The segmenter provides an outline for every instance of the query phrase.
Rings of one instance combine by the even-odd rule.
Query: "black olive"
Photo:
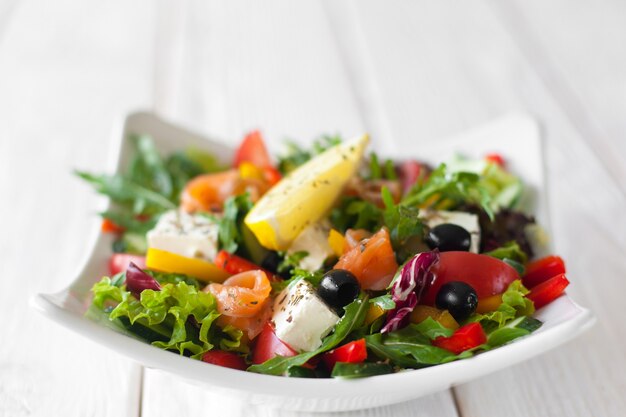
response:
[[[471,234],[464,228],[455,224],[445,223],[434,227],[427,234],[425,241],[430,248],[433,249],[437,248],[440,252],[453,251],[469,251],[471,243]]]
[[[447,309],[456,321],[461,321],[467,318],[476,310],[478,303],[478,298],[475,289],[467,283],[459,281],[452,281],[441,286],[436,296],[435,302],[438,309]]]
[[[341,269],[334,269],[327,272],[322,279],[317,291],[322,300],[331,307],[336,308],[340,308],[345,306],[354,300],[359,294],[360,290],[360,286],[354,275],[349,271]]]
[[[279,274],[278,272],[278,268],[283,259],[279,253],[275,251],[269,251],[262,261],[260,266],[265,269],[269,271],[277,274],[285,279],[290,279],[290,271],[285,271]]]

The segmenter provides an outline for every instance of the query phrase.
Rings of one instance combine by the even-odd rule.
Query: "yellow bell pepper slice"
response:
[[[331,229],[329,233],[328,239],[328,243],[330,247],[334,253],[337,257],[341,257],[343,254],[343,250],[345,242],[345,237],[341,233],[334,229]]]
[[[226,280],[230,275],[226,272],[211,262],[202,259],[190,258],[169,252],[154,248],[149,248],[146,257],[146,264],[147,268],[163,272],[172,273],[179,273],[191,276],[207,282],[215,282],[220,283]]]
[[[382,316],[385,312],[386,311],[379,306],[375,304],[370,304],[370,305],[367,311],[365,319],[365,324],[368,325],[372,323],[377,319]]]
[[[430,317],[434,320],[438,322],[443,326],[450,329],[455,330],[460,326],[447,310],[440,310],[434,307],[423,305],[418,305],[412,312],[409,320],[413,323],[420,323],[426,319]]]
[[[239,173],[242,179],[251,179],[264,180],[264,174],[263,170],[259,168],[250,162],[244,161],[239,166]]]
[[[492,296],[481,299],[478,301],[478,305],[475,312],[482,314],[490,312],[497,310],[502,303],[502,294],[498,294]]]

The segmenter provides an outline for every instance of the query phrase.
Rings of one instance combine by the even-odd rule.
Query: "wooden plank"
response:
[[[367,126],[363,110],[353,89],[351,70],[342,59],[325,10],[319,2],[307,1],[296,4],[286,1],[260,3],[251,1],[207,2],[191,2],[188,12],[184,15],[183,62],[179,80],[167,81],[180,87],[175,107],[167,115],[197,129],[232,142],[238,140],[244,131],[259,126],[266,135],[271,148],[278,151],[282,139],[287,136],[304,143],[323,132],[341,132],[346,135],[356,134]],[[226,400],[208,390],[156,371],[146,370],[142,416],[163,416],[177,414],[190,416],[203,415],[271,415],[294,416],[303,414],[251,407],[235,400]],[[457,416],[451,395],[449,391],[396,406],[346,414],[376,416]]]
[[[569,121],[589,144],[589,149],[603,160],[607,169],[617,181],[622,191],[626,191],[626,143],[623,138],[626,134],[626,121],[623,116],[626,105],[626,56],[623,52],[626,41],[626,28],[623,23],[626,18],[626,3],[616,0],[606,0],[594,2],[577,2],[555,1],[548,4],[540,1],[490,2],[491,6],[504,23],[516,45],[528,61],[537,63],[533,67],[548,92],[559,101]]]
[[[3,197],[0,206],[1,252],[0,273],[4,282],[0,296],[0,334],[0,416],[86,416],[133,416],[138,414],[141,369],[126,359],[102,348],[65,329],[51,323],[28,307],[28,298],[36,292],[53,292],[69,284],[87,250],[88,230],[96,231],[95,194],[71,175],[71,170],[78,167],[97,171],[103,169],[112,123],[131,108],[150,104],[152,88],[149,69],[152,65],[153,10],[151,2],[21,1],[2,36],[0,47],[0,185]]]
[[[460,387],[456,391],[461,414],[471,416],[623,415],[626,411],[624,399],[626,359],[619,349],[626,339],[626,331],[620,320],[621,305],[620,296],[626,289],[626,283],[619,278],[626,273],[626,262],[623,256],[625,221],[623,211],[626,202],[616,182],[606,171],[568,116],[561,98],[549,93],[534,67],[540,63],[530,62],[522,55],[500,19],[484,3],[396,2],[393,8],[374,1],[361,1],[353,9],[365,38],[371,62],[360,63],[355,66],[372,65],[381,101],[393,139],[400,148],[419,145],[510,111],[523,110],[536,114],[545,126],[549,202],[556,248],[567,260],[573,284],[570,293],[583,304],[592,308],[599,318],[599,324],[584,337],[545,356]]]

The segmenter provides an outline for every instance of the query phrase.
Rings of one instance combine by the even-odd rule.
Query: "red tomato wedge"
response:
[[[460,281],[467,283],[475,289],[479,300],[504,292],[512,282],[520,278],[516,270],[504,262],[490,256],[467,252],[451,251],[441,253],[439,262],[433,269],[436,278],[433,284],[423,297],[420,303],[430,305],[434,305],[436,295],[440,287],[447,282]]]
[[[342,269],[347,270],[354,274],[363,289],[374,290],[383,290],[389,285],[398,268],[394,252],[391,245],[389,234],[386,228],[383,228],[369,239],[362,240],[358,245],[342,255],[334,269]]]
[[[233,317],[252,317],[260,312],[271,291],[271,286],[269,280],[264,272],[259,270],[240,273],[229,278],[222,284],[213,283],[207,286],[204,291],[209,292],[215,296],[217,300],[218,308],[219,313],[225,315]]]
[[[488,162],[496,164],[503,168],[505,167],[505,161],[503,157],[500,154],[496,153],[490,153],[485,156],[485,160]]]
[[[109,259],[108,265],[109,269],[109,272],[111,276],[115,275],[126,270],[131,262],[138,266],[141,270],[146,268],[146,260],[145,256],[131,254],[121,253],[114,253]]]
[[[365,339],[362,338],[348,343],[342,346],[325,353],[322,356],[322,360],[326,365],[328,370],[332,371],[332,370],[337,362],[360,363],[364,361],[367,357],[367,353]]]
[[[467,350],[479,346],[487,341],[486,335],[480,324],[476,322],[464,326],[455,331],[456,332],[449,337],[445,337],[441,336],[432,341],[432,345],[449,351],[457,355]]]
[[[202,355],[202,361],[208,363],[224,367],[240,370],[246,370],[247,366],[245,360],[239,355],[235,353],[226,351],[218,350],[213,350],[207,352]]]
[[[256,201],[263,194],[269,189],[269,185],[264,181],[252,178],[242,179],[238,170],[230,170],[224,172],[200,175],[187,183],[183,191],[181,198],[181,206],[186,212],[205,211],[222,211],[224,202],[231,196],[242,194],[248,192],[252,201]]]
[[[233,164],[234,167],[238,167],[243,162],[249,162],[260,168],[271,167],[272,165],[271,160],[260,131],[256,130],[246,135],[236,152]]]
[[[558,256],[549,256],[544,258],[531,262],[526,266],[526,272],[522,279],[523,285],[528,288],[531,289],[537,285],[542,283],[559,274],[564,274],[566,271],[563,259]]]
[[[536,310],[550,303],[560,296],[569,284],[569,281],[564,274],[560,274],[534,287],[526,296],[529,299],[534,303]]]
[[[289,357],[294,356],[298,353],[278,338],[270,324],[266,323],[262,331],[257,338],[255,344],[252,354],[252,362],[255,364],[260,364],[276,356],[280,356]]]

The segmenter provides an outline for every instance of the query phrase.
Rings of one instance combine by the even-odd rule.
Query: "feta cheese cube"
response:
[[[181,211],[172,210],[162,214],[154,228],[148,232],[147,237],[149,247],[158,249],[191,258],[200,258],[212,261],[215,257],[217,253],[218,225],[207,217],[196,214],[191,214]]]
[[[275,299],[272,319],[275,329],[276,336],[296,351],[312,351],[318,348],[322,342],[322,338],[329,334],[339,320],[337,314],[328,307],[319,297],[310,283],[304,280],[300,280],[283,290]]]
[[[443,211],[427,210],[421,209],[418,215],[424,220],[426,225],[431,228],[435,227],[441,224],[448,223],[455,224],[464,228],[470,233],[471,237],[470,252],[479,253],[481,236],[478,216],[477,215],[465,212]]]
[[[288,254],[293,254],[297,252],[305,251],[309,254],[299,262],[299,267],[310,272],[316,271],[322,267],[326,259],[334,253],[328,242],[328,237],[331,227],[327,220],[312,224],[304,229],[293,242],[287,251]]]

